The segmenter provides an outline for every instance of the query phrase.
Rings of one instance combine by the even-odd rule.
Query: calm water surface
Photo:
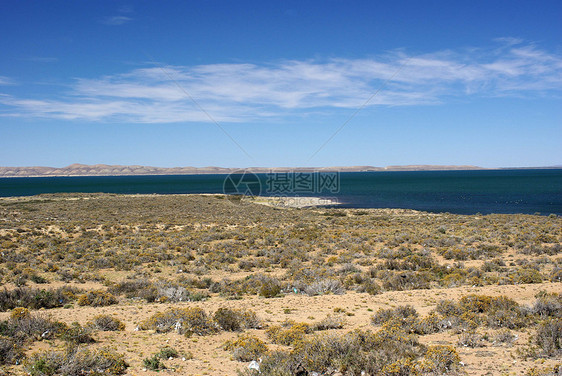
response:
[[[337,192],[306,193],[301,196],[313,196],[332,197],[338,200],[344,208],[405,208],[435,212],[448,212],[462,214],[517,213],[532,214],[537,213],[562,215],[562,169],[533,169],[527,170],[436,171],[396,172],[373,172],[341,173]],[[226,175],[167,175],[161,176],[58,177],[20,178],[0,178],[0,196],[26,196],[47,193],[74,192],[98,192],[130,194],[222,193]],[[268,195],[267,174],[258,174],[262,186],[262,194]]]

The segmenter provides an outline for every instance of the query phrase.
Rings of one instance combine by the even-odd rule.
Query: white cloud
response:
[[[14,85],[14,81],[8,77],[4,76],[0,76],[0,86],[5,85]]]
[[[108,25],[114,25],[112,26],[120,25],[124,24],[132,20],[132,18],[125,16],[112,16],[110,17],[106,17],[102,22]]]
[[[216,64],[193,66],[153,66],[95,79],[75,79],[70,93],[59,93],[57,100],[40,98],[26,99],[4,96],[0,100],[9,110],[4,116],[29,116],[96,121],[124,121],[148,123],[211,121],[192,101],[191,97],[219,122],[234,122],[260,120],[271,117],[302,116],[317,112],[329,113],[341,108],[355,109],[359,107],[390,78],[382,90],[369,102],[370,106],[382,105],[403,106],[445,103],[451,98],[470,97],[558,95],[562,89],[562,57],[541,50],[534,46],[509,41],[496,49],[470,49],[455,51],[445,51],[409,56],[402,52],[396,52],[368,59],[290,60],[266,64]],[[402,65],[402,70],[393,76]]]

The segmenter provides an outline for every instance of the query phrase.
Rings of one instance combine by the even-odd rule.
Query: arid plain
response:
[[[135,375],[159,373],[190,375],[226,375],[247,374],[280,375],[414,375],[418,374],[521,375],[552,375],[559,371],[562,352],[562,218],[552,215],[471,215],[437,214],[397,209],[279,208],[218,195],[161,195],[60,194],[0,199],[0,273],[3,289],[0,293],[0,359],[3,373],[40,375],[121,374]],[[247,368],[253,360],[260,371]]]

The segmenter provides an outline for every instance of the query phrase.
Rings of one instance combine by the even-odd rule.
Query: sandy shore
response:
[[[310,207],[327,206],[340,205],[340,202],[335,198],[307,197],[271,197],[258,196],[254,197],[248,197],[243,200],[254,203],[268,206],[290,208],[299,208]]]
[[[342,204],[334,197],[329,198],[313,197],[290,197],[286,196],[282,197],[245,196],[241,199],[245,202],[281,208],[302,208],[309,207],[332,206]],[[15,202],[50,200],[79,200],[98,199],[103,196],[93,193],[89,193],[77,194],[81,197],[75,197],[76,193],[63,193],[61,194],[46,194],[39,196],[16,196],[0,197],[0,201]],[[190,193],[188,194],[116,194],[131,197],[154,197],[165,196],[169,197],[178,196],[214,196],[227,197],[229,195],[209,193],[200,193],[194,194]]]

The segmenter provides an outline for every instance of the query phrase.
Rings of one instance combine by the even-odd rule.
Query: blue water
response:
[[[295,195],[329,197],[337,199],[343,207],[354,208],[405,208],[435,212],[446,212],[462,214],[517,213],[532,214],[537,213],[562,215],[562,169],[533,169],[525,170],[434,171],[398,172],[374,172],[340,173],[336,192],[302,192]],[[161,176],[60,177],[18,178],[0,178],[0,196],[26,196],[44,193],[75,192],[100,192],[130,194],[134,193],[149,194],[200,193],[223,193],[226,175],[168,175]],[[269,189],[267,179],[272,175],[258,174],[262,187],[261,194],[272,195],[277,194]]]

